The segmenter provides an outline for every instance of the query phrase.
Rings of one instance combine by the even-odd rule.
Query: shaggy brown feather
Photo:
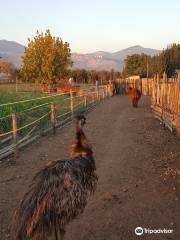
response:
[[[16,240],[45,240],[53,234],[55,233],[55,238],[57,238],[58,231],[63,237],[65,226],[83,211],[87,203],[88,196],[95,191],[98,179],[95,170],[95,162],[93,158],[93,153],[90,147],[88,149],[87,141],[85,135],[78,135],[83,133],[82,129],[77,128],[76,141],[76,149],[81,148],[87,153],[84,156],[80,155],[71,159],[60,160],[52,162],[37,173],[33,180],[30,190],[25,195],[15,216],[17,231]]]

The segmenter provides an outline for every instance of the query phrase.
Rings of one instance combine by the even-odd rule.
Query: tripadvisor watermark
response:
[[[139,227],[135,228],[135,234],[139,236],[145,234],[169,234],[173,233],[173,230],[171,229],[164,229],[166,228],[160,229],[161,228],[156,229],[152,229],[146,228]]]

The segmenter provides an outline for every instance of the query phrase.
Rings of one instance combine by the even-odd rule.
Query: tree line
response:
[[[174,43],[162,51],[159,55],[155,56],[149,56],[145,54],[135,54],[127,56],[125,60],[124,68],[122,73],[123,77],[125,77],[133,75],[139,75],[142,77],[152,77],[156,74],[159,74],[161,77],[165,71],[168,77],[172,77],[177,75],[178,70],[180,70],[180,44],[176,44]]]
[[[48,83],[55,82],[53,81],[60,82],[66,82],[69,77],[73,78],[75,82],[80,83],[94,83],[99,80],[102,84],[110,79],[116,78],[121,73],[118,73],[113,70],[109,72],[107,71],[100,71],[80,69],[72,69],[73,63],[71,60],[71,50],[69,45],[66,41],[65,44],[61,38],[56,38],[52,36],[48,29],[45,34],[37,32],[37,35],[32,40],[28,38],[28,45],[25,49],[22,66],[20,73],[24,81],[31,82],[36,82],[41,83],[42,81]]]
[[[69,77],[73,77],[74,81],[80,83],[94,83],[98,81],[102,84],[106,83],[110,80],[115,80],[116,78],[127,77],[133,75],[139,75],[142,77],[152,77],[156,74],[162,75],[165,71],[169,77],[175,76],[180,67],[180,44],[173,44],[169,46],[156,56],[149,56],[145,54],[135,54],[127,56],[124,62],[124,67],[122,72],[113,70],[109,71],[100,71],[80,69],[72,69],[73,63],[71,59],[71,51],[69,43],[63,41],[61,38],[52,36],[49,30],[44,33],[37,32],[36,36],[32,39],[28,39],[28,43],[22,58],[22,65],[20,69],[15,69],[12,63],[5,62],[0,59],[0,73],[3,72],[16,77],[26,82],[39,83],[44,82],[48,83],[57,82],[65,82]]]
[[[71,60],[71,50],[68,42],[64,42],[61,38],[52,36],[48,29],[45,33],[41,33],[37,32],[36,36],[32,39],[28,39],[28,43],[25,49],[24,54],[22,58],[22,65],[20,69],[16,69],[12,68],[10,70],[11,63],[5,62],[0,62],[0,72],[4,70],[1,70],[5,68],[4,64],[8,68],[7,72],[17,76],[17,78],[25,82],[36,83],[41,83],[41,82],[50,84],[55,81],[58,82],[67,82],[67,79],[71,77],[78,83],[83,83],[94,84],[97,80],[102,84],[106,83],[110,80],[114,80],[116,78],[121,76],[121,73],[113,70],[109,71],[101,71],[81,69],[72,69],[73,63]],[[1,65],[4,67],[2,69]]]
[[[92,70],[78,69],[77,69],[70,70],[69,75],[70,76],[72,76],[75,82],[79,83],[94,84],[97,80],[101,85],[103,84],[107,84],[111,79],[112,81],[114,80],[121,77],[121,73],[112,69],[111,71],[106,71],[104,70],[100,71]]]

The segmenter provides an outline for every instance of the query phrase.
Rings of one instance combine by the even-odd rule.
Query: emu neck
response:
[[[77,121],[76,130],[76,141],[72,146],[71,156],[73,159],[80,156],[85,157],[89,155],[92,155],[92,151],[90,146],[83,131],[82,126],[80,121]]]
[[[77,121],[76,128],[76,132],[78,133],[79,132],[83,132],[82,125],[81,126],[81,121]]]

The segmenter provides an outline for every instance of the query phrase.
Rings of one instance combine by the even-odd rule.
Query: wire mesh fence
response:
[[[96,105],[100,101],[110,94],[108,92],[106,86],[102,86],[97,89],[92,88],[88,91],[87,89],[79,95],[74,94],[76,93],[71,92],[64,94],[58,94],[20,101],[18,102],[12,102],[5,104],[0,105],[1,116],[0,121],[0,160],[14,153],[16,154],[20,149],[29,144],[41,136],[47,134],[50,130],[55,134],[56,128],[61,127],[70,121],[78,114],[82,112],[86,111]]]

